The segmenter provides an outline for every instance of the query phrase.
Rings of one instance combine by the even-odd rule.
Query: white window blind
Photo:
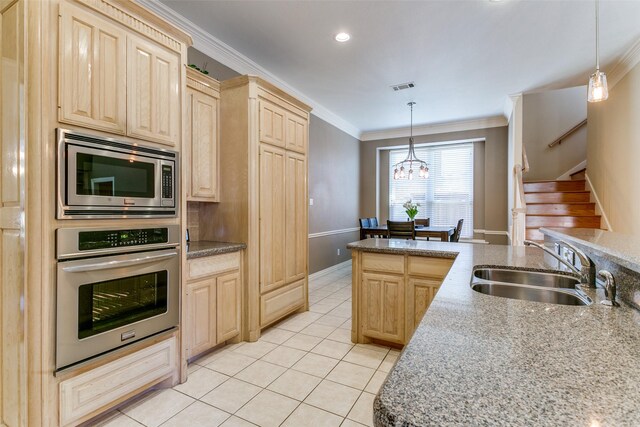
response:
[[[473,143],[461,143],[457,144],[416,147],[415,151],[418,158],[428,163],[429,167],[429,175],[428,179],[419,178],[416,170],[413,180],[403,179],[393,180],[394,164],[406,159],[407,148],[399,149],[390,151],[389,186],[389,218],[396,221],[407,220],[407,216],[403,204],[410,199],[415,203],[420,203],[418,214],[416,218],[430,218],[430,226],[455,226],[459,219],[464,219],[461,237],[471,238],[473,234]]]

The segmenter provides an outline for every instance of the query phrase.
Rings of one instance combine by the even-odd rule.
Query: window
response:
[[[419,211],[417,218],[430,218],[430,226],[455,226],[459,219],[464,219],[461,237],[471,238],[473,234],[473,142],[442,145],[435,145],[416,147],[415,151],[418,158],[428,163],[429,169],[429,176],[426,180],[416,176],[413,180],[404,179],[394,180],[393,175],[394,170],[393,165],[405,159],[407,154],[407,148],[390,151],[389,186],[389,219],[394,220],[406,220],[407,216],[402,205],[409,199],[420,204]]]

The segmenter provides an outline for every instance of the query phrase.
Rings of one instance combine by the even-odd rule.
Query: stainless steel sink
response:
[[[529,271],[508,269],[492,268],[480,268],[473,271],[474,278],[481,279],[492,282],[497,282],[528,285],[553,288],[561,288],[574,289],[580,283],[579,279],[572,276],[548,272]]]
[[[514,299],[556,304],[581,306],[593,304],[592,300],[577,286],[580,282],[576,277],[550,272],[529,271],[504,268],[478,268],[473,271],[471,282],[471,286],[473,290],[484,294]]]
[[[491,282],[479,283],[472,284],[472,289],[478,292],[489,295],[515,299],[555,304],[584,306],[592,304],[591,299],[585,295],[581,295],[573,290],[562,291],[562,290],[537,287]]]

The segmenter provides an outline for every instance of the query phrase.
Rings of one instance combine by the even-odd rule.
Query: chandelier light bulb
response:
[[[411,168],[409,171],[408,179],[412,180],[413,178],[413,171]]]

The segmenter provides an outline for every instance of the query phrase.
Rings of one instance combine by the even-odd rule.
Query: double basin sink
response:
[[[583,291],[576,286],[581,282],[573,276],[550,272],[519,270],[504,268],[476,268],[472,273],[471,286],[473,290],[484,294],[515,299],[565,305],[583,306],[594,303]]]

